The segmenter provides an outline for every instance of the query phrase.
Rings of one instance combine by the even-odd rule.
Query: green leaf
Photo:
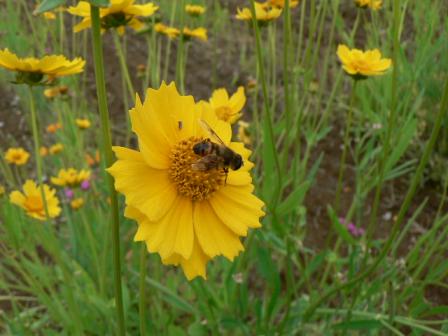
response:
[[[293,211],[293,210],[298,209],[302,202],[304,197],[310,186],[310,182],[309,181],[305,181],[300,185],[290,194],[288,196],[278,207],[276,212],[280,215],[286,215]]]
[[[382,323],[378,320],[358,320],[356,321],[343,322],[335,325],[334,324],[333,328],[339,330],[373,330],[375,329],[382,328]]]
[[[90,2],[91,4],[96,6],[99,7],[108,7],[110,5],[110,1],[108,0],[90,0]]]
[[[66,2],[65,0],[45,0],[40,3],[33,13],[35,15],[37,15],[54,9],[59,6],[60,6]]]
[[[351,235],[348,231],[345,225],[341,224],[339,220],[331,206],[329,206],[327,210],[330,218],[332,222],[334,228],[338,235],[346,242],[350,244],[354,244],[358,243],[356,241]]]

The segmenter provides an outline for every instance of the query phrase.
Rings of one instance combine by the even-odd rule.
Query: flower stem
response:
[[[271,208],[275,210],[275,206],[279,200],[282,186],[281,169],[279,159],[276,148],[274,139],[273,122],[270,110],[269,102],[269,98],[267,88],[266,78],[264,70],[264,66],[261,43],[261,38],[258,23],[256,18],[255,9],[255,0],[250,0],[251,7],[251,11],[253,27],[256,40],[256,50],[258,66],[262,88],[264,104],[264,122],[267,127],[268,133],[268,140],[266,146],[270,146],[271,155],[273,156],[276,170],[277,178],[277,184],[274,195]]]
[[[336,213],[340,212],[339,211],[340,201],[340,196],[342,189],[342,183],[345,171],[347,150],[348,148],[350,131],[353,117],[354,103],[356,95],[356,90],[357,82],[355,79],[352,89],[351,93],[348,113],[347,120],[345,128],[343,150],[341,156],[339,169],[338,180],[335,198],[335,204],[334,208]]]
[[[30,105],[31,117],[33,138],[35,155],[37,176],[43,204],[46,218],[46,220],[50,220],[46,196],[44,191],[43,176],[43,168],[42,159],[40,155],[40,143],[37,124],[37,116],[35,107],[35,103],[33,95],[32,86],[28,85]]]
[[[98,105],[101,123],[101,129],[103,141],[103,148],[106,166],[111,166],[113,162],[113,158],[110,129],[107,102],[106,90],[104,74],[104,69],[102,45],[100,30],[100,23],[99,8],[91,4],[92,38],[92,42],[95,70],[95,75],[97,90]],[[112,211],[112,238],[113,256],[114,272],[115,300],[118,328],[118,335],[125,335],[125,330],[123,306],[121,278],[120,251],[119,228],[119,216],[117,195],[114,186],[113,178],[108,174],[107,179],[111,201]]]
[[[130,98],[134,100],[135,92],[137,91],[135,91],[131,80],[124,53],[122,45],[118,34],[115,30],[112,35],[113,35],[113,38],[115,47],[120,64],[122,73],[124,77]]]
[[[313,303],[308,308],[304,313],[303,321],[308,321],[318,307],[326,300],[330,297],[346,288],[350,287],[371,275],[377,268],[387,255],[392,245],[395,240],[405,216],[410,206],[418,185],[419,185],[424,170],[429,159],[439,134],[443,121],[446,117],[448,110],[448,76],[446,79],[443,97],[430,137],[425,147],[423,154],[416,171],[412,179],[404,200],[400,208],[399,213],[390,233],[389,237],[377,258],[366,270],[361,272],[350,280],[342,284],[329,289]]]
[[[139,302],[139,312],[140,336],[146,336],[146,315],[145,317],[146,309],[146,283],[145,278],[146,274],[147,254],[148,253],[146,247],[144,243],[142,243],[140,253],[140,263],[139,286],[139,296],[140,294]]]

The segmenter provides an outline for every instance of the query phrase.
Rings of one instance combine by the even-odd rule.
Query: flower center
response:
[[[233,112],[230,107],[226,106],[223,106],[216,108],[215,112],[219,119],[226,121],[229,121],[233,113]]]
[[[42,201],[41,197],[37,196],[28,196],[25,201],[24,204],[25,208],[30,212],[42,212],[44,209],[43,201]]]
[[[194,153],[193,148],[194,145],[204,140],[204,138],[198,137],[191,137],[181,141],[174,146],[170,154],[171,165],[169,169],[169,174],[170,178],[176,185],[178,193],[195,201],[202,201],[207,199],[224,184],[226,175],[223,169],[210,167],[208,170],[196,170],[191,166],[202,157]]]
[[[127,25],[129,21],[130,21],[132,17],[126,15],[125,13],[121,12],[117,12],[108,15],[102,18],[101,24],[104,29],[114,28]]]

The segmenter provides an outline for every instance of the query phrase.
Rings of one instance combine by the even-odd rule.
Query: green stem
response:
[[[46,220],[50,220],[46,196],[44,191],[43,176],[43,169],[42,158],[40,155],[40,143],[38,130],[37,123],[37,116],[35,107],[35,103],[33,95],[32,87],[28,86],[29,95],[30,103],[31,116],[32,130],[34,146],[35,157],[38,182],[41,194],[42,202],[43,202]]]
[[[120,64],[122,72],[123,75],[125,80],[129,95],[131,99],[134,99],[136,91],[134,89],[130,76],[128,68],[126,63],[126,59],[124,54],[123,47],[121,43],[120,38],[117,32],[115,30],[112,35],[113,35],[113,38],[115,47]]]
[[[262,86],[264,105],[265,114],[263,119],[266,124],[268,129],[269,143],[264,145],[270,146],[270,149],[274,158],[277,176],[277,184],[274,195],[271,208],[274,209],[279,199],[282,186],[281,169],[280,164],[275,145],[274,139],[273,122],[270,110],[269,101],[269,97],[267,89],[266,78],[264,70],[264,64],[263,59],[260,33],[258,23],[256,19],[255,10],[255,0],[251,0],[251,11],[253,27],[256,40],[256,50],[258,67]]]
[[[353,86],[351,94],[350,99],[349,109],[345,128],[343,150],[341,156],[340,163],[336,193],[335,198],[335,203],[334,208],[336,213],[338,214],[340,209],[339,210],[340,204],[340,196],[342,189],[342,183],[344,175],[346,163],[346,158],[350,137],[350,132],[352,124],[354,105],[356,94],[356,90],[357,82],[355,79]]]
[[[95,70],[95,76],[97,88],[98,105],[101,123],[101,129],[104,149],[103,147],[106,167],[110,167],[113,162],[113,158],[111,138],[108,112],[104,70],[103,54],[100,27],[100,21],[99,8],[91,4],[92,38],[92,42]],[[119,217],[117,194],[115,190],[112,176],[107,175],[107,182],[111,199],[112,215],[112,243],[114,271],[115,301],[117,315],[118,333],[120,336],[125,335],[125,329],[123,305],[122,295],[121,274],[120,254]]]
[[[146,275],[147,255],[147,251],[145,243],[142,243],[140,253],[140,264],[139,287],[139,296],[140,294],[139,303],[139,312],[140,336],[146,336],[146,297],[146,283],[145,279]]]
[[[304,321],[308,321],[318,307],[322,303],[333,295],[348,287],[350,287],[368,277],[375,271],[382,261],[387,255],[392,245],[395,240],[405,216],[410,206],[418,185],[419,185],[422,175],[433,149],[439,134],[442,123],[448,111],[448,78],[446,78],[444,93],[441,104],[429,139],[426,145],[421,159],[418,166],[415,174],[413,177],[404,200],[402,204],[396,221],[393,226],[389,237],[380,253],[374,263],[365,270],[361,272],[350,280],[345,283],[327,290],[324,294],[311,304],[304,314]]]

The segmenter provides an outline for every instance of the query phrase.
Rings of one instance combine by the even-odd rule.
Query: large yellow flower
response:
[[[276,19],[281,15],[282,11],[280,8],[267,6],[263,3],[255,2],[255,13],[257,21],[270,21]],[[237,10],[236,19],[248,21],[252,19],[252,14],[250,8],[244,8],[242,9],[238,8]]]
[[[381,8],[382,6],[382,0],[355,0],[355,2],[358,7],[365,8],[369,8],[375,10],[377,10]]]
[[[241,111],[244,106],[246,102],[246,98],[244,90],[244,87],[240,86],[234,94],[230,98],[225,88],[218,89],[213,92],[209,102],[217,115],[218,119],[228,122],[232,124],[238,120],[242,115]]]
[[[358,49],[354,49],[350,50],[346,45],[338,45],[337,54],[342,64],[345,71],[356,79],[362,79],[368,76],[382,75],[387,69],[389,69],[392,63],[391,59],[386,58],[382,58],[381,52],[377,49],[362,51]]]
[[[134,239],[138,241],[145,241],[149,252],[158,253],[164,264],[181,265],[188,280],[198,276],[206,277],[206,264],[211,258],[222,255],[232,261],[244,248],[238,237],[247,235],[248,229],[261,227],[259,218],[264,215],[262,208],[264,203],[251,193],[254,189],[249,171],[254,165],[248,159],[251,152],[240,143],[231,141],[232,130],[229,124],[217,119],[209,104],[195,103],[192,96],[181,96],[172,82],[169,86],[163,82],[159,90],[148,89],[143,105],[137,95],[136,106],[130,112],[132,127],[139,139],[139,151],[120,147],[113,148],[118,160],[108,171],[114,176],[116,189],[126,196],[126,205],[125,216],[138,221],[138,229]],[[229,170],[227,177],[222,168],[212,168],[208,170],[196,170],[192,165],[202,158],[193,151],[193,146],[211,136],[200,126],[200,120],[206,121],[227,146],[240,155],[243,160],[243,166],[238,170]]]
[[[135,0],[111,0],[109,7],[100,9],[101,26],[104,31],[111,28],[116,28],[119,34],[123,34],[126,26],[128,26],[137,31],[143,28],[144,24],[137,17],[148,17],[152,15],[160,8],[152,3],[140,5],[134,4]],[[80,1],[76,7],[69,7],[68,12],[74,15],[83,17],[82,21],[74,27],[74,32],[78,32],[91,27],[90,10],[90,4],[85,1]]]
[[[17,72],[16,83],[40,84],[46,75],[49,80],[59,77],[70,75],[82,72],[84,68],[85,61],[80,58],[76,58],[71,61],[67,60],[63,55],[49,55],[39,59],[31,57],[23,58],[18,57],[7,49],[0,50],[0,66],[12,71]]]
[[[42,198],[41,188],[37,186],[35,182],[31,180],[27,180],[23,186],[23,193],[19,191],[13,191],[10,195],[10,202],[24,209],[29,216],[41,220],[45,220],[46,216],[43,199]],[[55,190],[44,184],[43,189],[49,216],[51,218],[57,217],[60,213],[61,209],[59,206],[59,201],[55,194]]]
[[[68,169],[60,169],[57,177],[51,177],[51,181],[54,185],[63,186],[75,187],[79,185],[84,181],[90,179],[91,172],[86,170],[82,170],[78,171],[72,167]]]
[[[27,151],[20,147],[16,148],[10,148],[6,151],[5,155],[5,159],[9,164],[22,165],[26,164],[30,156],[30,155]]]

